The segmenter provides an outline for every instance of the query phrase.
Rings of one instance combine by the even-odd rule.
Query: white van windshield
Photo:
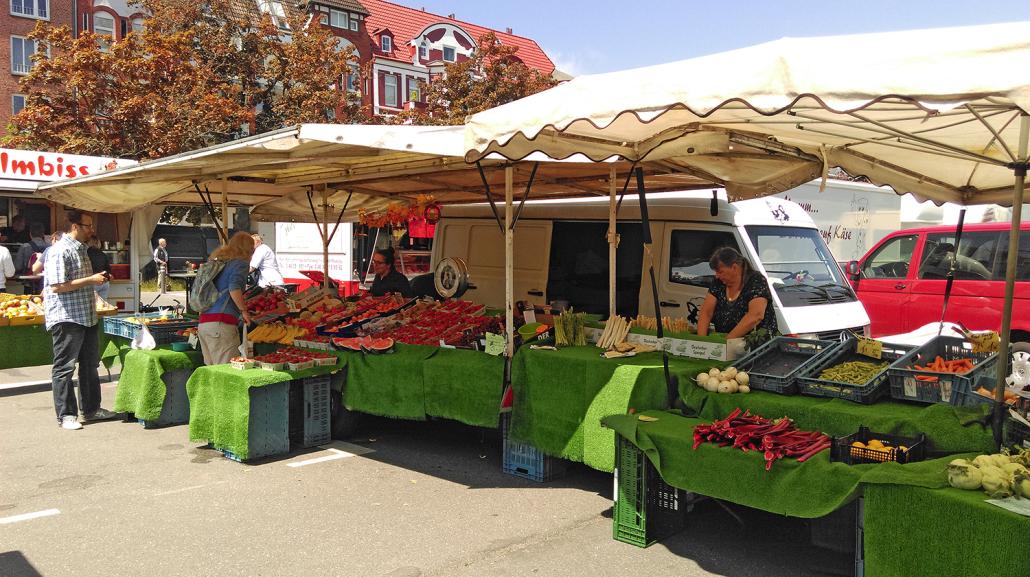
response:
[[[849,302],[853,302],[856,298],[821,236],[817,230],[797,227],[765,226],[746,226],[749,237],[783,306],[788,307]]]

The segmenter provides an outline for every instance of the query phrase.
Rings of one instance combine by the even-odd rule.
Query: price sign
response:
[[[194,332],[189,334],[188,340],[188,344],[194,349],[198,349],[199,339],[197,333]]]
[[[526,324],[536,323],[537,321],[535,314],[535,311],[532,307],[524,311],[524,316]]]
[[[881,359],[883,343],[882,342],[864,337],[857,337],[856,353],[876,359]]]
[[[506,346],[506,340],[504,336],[487,332],[486,335],[486,347],[485,352],[490,355],[497,356],[505,352]]]

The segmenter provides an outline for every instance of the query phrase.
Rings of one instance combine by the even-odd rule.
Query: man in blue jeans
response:
[[[44,269],[44,301],[46,328],[52,335],[54,358],[52,373],[52,383],[56,414],[60,426],[67,430],[77,430],[83,428],[77,419],[80,407],[86,422],[115,418],[116,414],[100,407],[101,396],[98,372],[99,354],[94,287],[107,281],[106,272],[93,273],[87,253],[87,243],[94,233],[92,216],[71,210],[67,215],[70,230],[48,251]],[[72,378],[77,361],[79,365],[79,402],[77,405]]]

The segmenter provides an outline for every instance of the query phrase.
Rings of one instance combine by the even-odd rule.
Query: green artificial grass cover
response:
[[[0,327],[0,349],[3,353],[0,357],[0,370],[5,369],[47,365],[53,362],[53,347],[51,335],[45,330],[44,325],[24,325],[20,326],[12,326]]]
[[[884,400],[872,405],[864,405],[844,400],[795,395],[791,396],[762,391],[754,391],[746,395],[711,393],[692,385],[682,390],[687,413],[710,421],[723,418],[738,407],[768,418],[787,416],[795,420],[798,427],[804,430],[819,430],[831,436],[845,436],[856,432],[861,424],[875,432],[911,436],[924,432],[927,436],[930,450],[938,455],[965,452],[994,452],[993,436],[988,424],[989,406],[969,407],[957,407],[947,404],[924,405]]]
[[[397,343],[391,352],[380,354],[347,353],[347,380],[344,393],[344,404],[349,409],[376,415],[402,419],[425,420],[426,414],[422,363],[437,351],[437,347],[401,344]]]
[[[217,448],[228,450],[244,460],[249,457],[248,432],[250,413],[250,389],[291,380],[290,373],[254,369],[243,371],[235,369],[229,365],[199,366],[187,383],[187,393],[190,400],[190,441],[208,441]]]
[[[1030,519],[984,502],[986,497],[982,491],[965,491],[951,488],[932,490],[910,486],[870,485],[864,490],[865,574],[877,577],[932,577],[957,576],[1024,577],[1030,573]]]
[[[888,463],[849,466],[845,464],[830,462],[830,451],[826,450],[802,464],[793,459],[781,459],[775,462],[771,471],[765,471],[763,454],[705,443],[696,450],[692,449],[694,427],[711,420],[689,418],[667,411],[646,411],[645,415],[657,418],[654,422],[640,422],[636,415],[615,415],[604,418],[604,424],[623,436],[645,453],[668,484],[704,495],[779,514],[805,518],[822,517],[834,511],[855,497],[861,484],[899,484],[938,488],[946,485],[945,469],[951,457],[904,465]]]
[[[161,377],[165,371],[180,370],[190,370],[202,364],[203,360],[200,351],[178,352],[159,348],[152,350],[131,350],[125,355],[118,385],[114,406],[114,411],[134,413],[137,418],[147,420],[159,420],[166,391],[165,384]]]
[[[581,462],[601,471],[612,471],[614,467],[614,433],[601,427],[600,418],[610,415],[626,413],[629,408],[641,410],[667,407],[667,387],[665,382],[661,353],[647,353],[628,358],[604,359],[596,346],[562,348],[557,351],[519,349],[512,363],[512,382],[514,397],[511,438],[529,443],[546,454]],[[683,381],[686,376],[724,364],[719,362],[670,357],[670,371]]]
[[[492,356],[478,351],[451,349],[440,349],[422,363],[422,375],[424,391],[424,410],[427,415],[454,420],[473,426],[495,428],[499,427],[499,410],[503,389],[505,359],[500,356]]]

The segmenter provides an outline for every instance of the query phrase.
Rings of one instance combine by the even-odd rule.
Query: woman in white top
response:
[[[260,287],[275,286],[282,286],[284,281],[279,268],[275,254],[269,246],[263,243],[262,237],[258,234],[253,234],[255,249],[250,262],[250,270],[258,272],[258,284]]]

